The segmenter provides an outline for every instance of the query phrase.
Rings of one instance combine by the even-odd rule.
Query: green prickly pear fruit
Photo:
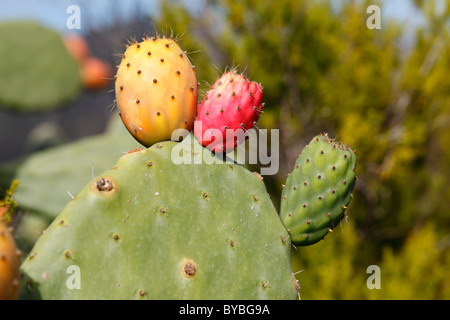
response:
[[[290,233],[292,242],[296,245],[312,245],[325,237],[344,218],[347,207],[351,199],[356,179],[355,172],[356,156],[349,146],[337,142],[326,135],[315,136],[311,141],[302,151],[295,164],[294,169],[288,177],[282,193],[280,216],[283,223]]]
[[[180,143],[169,141],[158,143],[147,149],[124,155],[113,168],[95,178],[68,204],[40,238],[22,265],[24,298],[61,299],[293,299],[297,297],[298,284],[292,273],[289,234],[282,224],[262,182],[243,166],[218,160],[212,166],[206,163],[194,164],[197,157],[212,155],[197,143],[193,136],[189,134],[190,142],[186,142],[187,138]],[[223,186],[233,186],[225,190]]]
[[[189,131],[193,128],[194,119],[196,115],[198,85],[194,68],[186,55],[174,39],[155,37],[145,39],[141,42],[130,45],[126,50],[117,71],[115,87],[116,95],[116,102],[119,110],[119,114],[129,132],[142,144],[147,147],[157,142],[171,139],[173,131],[180,128]]]

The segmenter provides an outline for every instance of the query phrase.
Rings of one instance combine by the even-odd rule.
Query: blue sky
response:
[[[158,7],[158,1],[146,0],[97,0],[93,1],[73,0],[0,0],[0,21],[4,20],[21,19],[32,19],[57,30],[62,33],[67,32],[66,21],[70,14],[67,13],[67,8],[72,5],[78,5],[81,10],[81,19],[82,27],[80,32],[86,31],[87,27],[92,25],[96,27],[100,27],[104,24],[108,24],[108,20],[111,15],[111,8],[110,4],[114,2],[115,13],[120,19],[126,20],[131,18],[136,4],[140,6],[141,10],[150,13],[155,12]],[[83,23],[88,24],[83,29]]]
[[[139,6],[139,10],[148,14],[155,14],[158,10],[158,0],[58,0],[0,0],[0,20],[21,19],[32,19],[53,28],[62,33],[67,32],[66,21],[69,16],[67,9],[71,4],[79,5],[81,9],[81,19],[82,27],[80,31],[82,33],[92,27],[99,27],[110,22],[112,15],[124,21],[132,17],[137,4]],[[394,19],[407,26],[406,30],[413,30],[414,26],[422,22],[420,12],[416,10],[411,0],[382,0],[373,2],[379,2],[383,21],[387,19]],[[190,7],[195,7],[201,4],[205,0],[183,0],[189,2]],[[338,6],[343,0],[331,0]],[[430,0],[439,2],[442,0]]]

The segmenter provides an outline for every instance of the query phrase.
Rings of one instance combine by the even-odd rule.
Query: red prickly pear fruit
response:
[[[93,90],[99,89],[106,86],[111,83],[111,79],[113,75],[113,70],[110,64],[98,58],[92,57],[87,57],[81,65],[81,75],[83,86],[88,89]]]
[[[247,79],[242,75],[231,71],[224,74],[216,81],[211,89],[207,93],[203,101],[199,104],[197,112],[197,120],[194,125],[194,136],[202,145],[217,153],[227,153],[233,150],[238,144],[243,142],[247,138],[246,131],[252,128],[259,117],[263,108],[262,99],[263,88],[260,84]]]

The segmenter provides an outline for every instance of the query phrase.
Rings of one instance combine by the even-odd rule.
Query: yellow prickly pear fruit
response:
[[[13,237],[9,228],[0,222],[0,300],[15,300],[19,298],[19,282],[20,270],[19,272],[20,264],[20,252],[17,248]]]
[[[180,128],[191,132],[196,114],[198,84],[194,68],[185,53],[173,39],[162,37],[152,37],[129,45],[124,54],[117,71],[115,86],[116,94],[116,101],[121,118],[130,133],[142,144],[147,147],[157,142],[171,139],[173,131]]]

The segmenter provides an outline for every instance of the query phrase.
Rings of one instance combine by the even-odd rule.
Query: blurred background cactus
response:
[[[113,54],[123,53],[123,46],[132,34],[138,38],[155,30],[182,35],[181,43],[195,65],[201,92],[228,66],[237,66],[264,85],[264,111],[258,123],[259,128],[280,129],[280,169],[277,175],[263,177],[276,209],[286,176],[303,148],[318,132],[326,132],[356,149],[358,157],[357,182],[347,219],[334,229],[332,237],[311,246],[293,249],[293,268],[300,283],[302,299],[450,299],[450,233],[449,229],[450,169],[450,82],[448,75],[450,57],[449,40],[450,1],[446,0],[424,1],[316,1],[294,0],[270,1],[158,1],[159,6],[145,6],[143,1],[106,2],[100,9],[86,1],[78,1],[82,14],[82,33],[89,46],[90,54],[115,65],[121,60]],[[109,119],[118,115],[111,105],[114,98],[112,82],[96,91],[83,89],[75,99],[62,105],[58,110],[35,114],[29,112],[19,115],[6,106],[0,109],[0,193],[8,189],[14,179],[21,180],[15,195],[19,209],[15,235],[26,250],[33,241],[29,234],[38,235],[66,201],[91,178],[92,166],[97,174],[116,162],[122,153],[137,146],[133,140],[109,138],[111,134],[107,128]],[[368,29],[366,8],[373,3],[381,8],[381,29]],[[369,265],[378,265],[381,271],[381,289],[369,289],[366,285]],[[66,33],[67,3],[49,5],[64,18],[59,30],[62,38]],[[37,128],[45,123],[57,133],[42,136],[61,139],[35,141]],[[79,155],[77,148],[83,148],[84,160],[73,160]],[[46,1],[34,1],[34,6],[49,6]],[[79,77],[79,67],[72,76]],[[126,2],[129,10],[122,8]],[[20,240],[27,234],[27,241]]]
[[[22,21],[0,22],[0,38],[2,42],[0,53],[3,61],[0,65],[0,106],[12,108],[21,111],[43,111],[60,106],[64,103],[75,98],[79,92],[80,86],[80,78],[77,65],[73,57],[68,53],[60,36],[56,31],[46,28],[34,22]]]

